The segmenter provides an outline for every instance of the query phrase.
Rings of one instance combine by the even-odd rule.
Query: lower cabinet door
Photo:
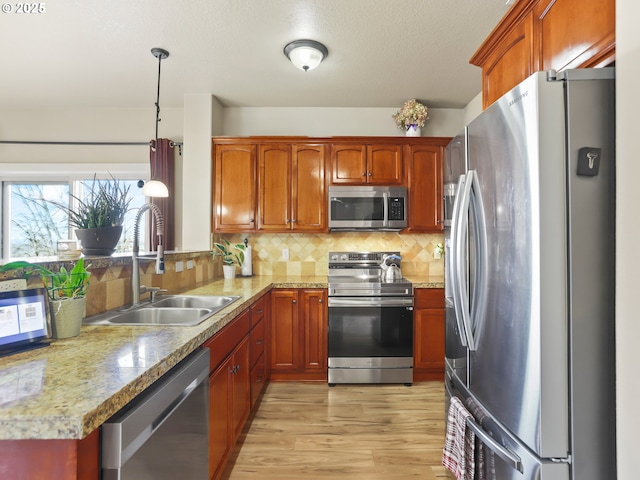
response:
[[[232,440],[232,444],[237,439],[249,414],[250,408],[250,378],[249,355],[249,337],[247,336],[238,346],[232,356],[233,360],[233,365],[231,370],[232,392],[232,412],[233,418],[232,431],[233,435]]]
[[[265,356],[264,354],[259,357],[256,363],[252,368],[251,373],[251,408],[253,408],[257,401],[266,383],[266,369]]]
[[[230,380],[233,360],[233,356],[229,356],[210,376],[209,435],[209,478],[215,478],[219,475],[231,444],[230,411],[230,405],[229,400],[231,383]]]

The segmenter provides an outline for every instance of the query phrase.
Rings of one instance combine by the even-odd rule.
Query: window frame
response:
[[[148,181],[150,177],[150,167],[148,162],[123,164],[115,163],[59,163],[53,164],[31,163],[14,164],[10,163],[2,163],[2,172],[0,176],[1,193],[0,198],[0,214],[2,218],[0,224],[2,236],[0,246],[1,258],[7,260],[6,254],[9,250],[9,239],[5,232],[9,232],[10,224],[9,212],[6,212],[8,189],[4,187],[6,183],[68,183],[70,191],[74,196],[78,193],[81,182],[95,177],[100,180],[107,180],[113,177],[123,180],[141,180]]]

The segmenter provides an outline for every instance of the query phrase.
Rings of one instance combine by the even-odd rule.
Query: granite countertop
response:
[[[240,299],[199,325],[191,327],[121,326],[83,325],[79,336],[67,339],[53,340],[49,346],[0,358],[0,439],[80,439],[85,437],[208,339],[271,288],[327,288],[327,277],[256,276],[231,280],[219,280],[180,293],[199,295],[241,295]],[[418,288],[443,288],[443,277],[407,277]]]

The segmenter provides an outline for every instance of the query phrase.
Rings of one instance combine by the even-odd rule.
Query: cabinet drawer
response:
[[[265,295],[261,297],[261,298],[251,305],[250,309],[251,313],[251,327],[253,327],[264,318],[266,312],[267,304],[267,296]]]
[[[210,349],[210,369],[212,371],[226,358],[249,332],[250,326],[250,311],[247,309],[203,344]]]
[[[256,364],[251,371],[251,407],[253,408],[262,391],[266,382],[266,370],[265,355],[261,355],[258,360]]]
[[[257,323],[251,331],[250,336],[251,345],[250,348],[250,365],[253,366],[264,351],[265,339],[265,322],[261,320],[261,321]]]
[[[414,308],[418,309],[423,308],[444,308],[444,289],[437,288],[437,289],[423,288],[414,290]]]

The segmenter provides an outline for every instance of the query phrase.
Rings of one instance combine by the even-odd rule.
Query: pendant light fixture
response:
[[[167,50],[160,48],[152,48],[151,52],[154,57],[158,59],[158,70],[157,93],[157,98],[155,103],[156,109],[155,136],[155,142],[153,146],[157,164],[158,148],[158,136],[160,117],[160,107],[159,103],[160,93],[161,61],[169,57],[169,53]],[[169,195],[168,189],[164,183],[160,181],[152,179],[144,184],[142,188],[142,192],[145,196],[154,197],[168,197]]]
[[[302,70],[307,71],[315,69],[328,55],[328,50],[322,43],[312,40],[304,39],[306,40],[297,40],[287,44],[284,48],[284,53],[289,59],[293,65]]]

